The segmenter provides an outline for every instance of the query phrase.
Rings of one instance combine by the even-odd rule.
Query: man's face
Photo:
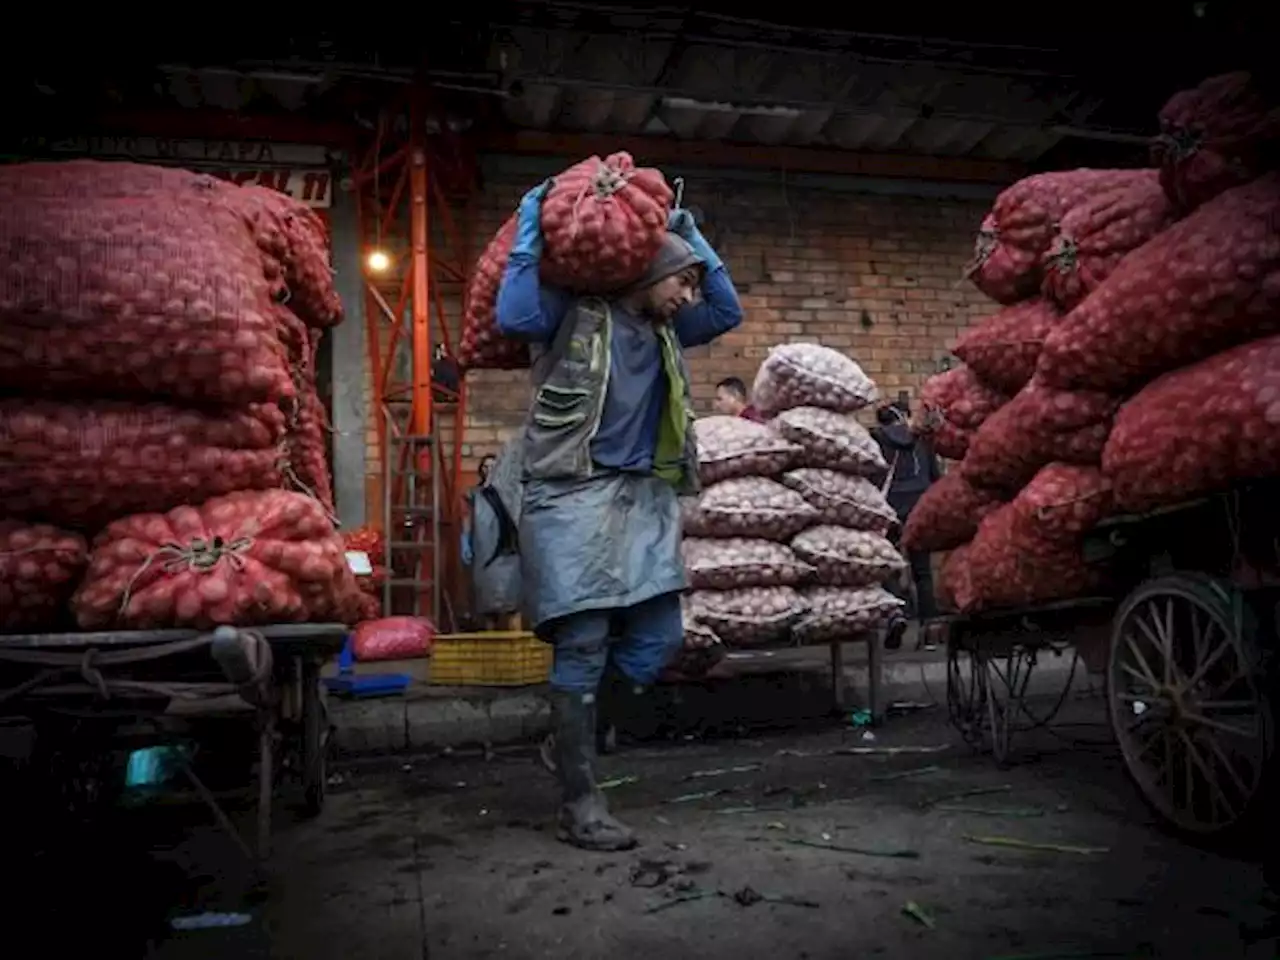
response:
[[[698,294],[699,274],[695,267],[690,267],[651,286],[646,292],[646,311],[658,320],[669,321],[683,307],[694,302]]]
[[[734,416],[740,415],[745,406],[744,402],[735,392],[722,387],[718,387],[716,393],[713,406],[716,412],[723,415]]]

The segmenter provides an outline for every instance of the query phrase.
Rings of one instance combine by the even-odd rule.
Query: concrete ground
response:
[[[228,957],[292,960],[535,957],[900,958],[904,960],[1077,957],[1276,957],[1276,941],[1254,941],[1269,916],[1257,865],[1190,846],[1161,832],[1128,783],[1102,720],[1100,700],[1086,696],[1069,701],[1064,726],[1024,736],[1015,766],[1005,770],[959,745],[939,707],[896,718],[873,734],[816,716],[787,731],[749,722],[717,732],[673,732],[665,742],[608,757],[600,774],[617,813],[641,833],[642,848],[604,856],[559,845],[548,828],[557,803],[553,784],[527,750],[355,760],[337,768],[327,811],[316,821],[280,825],[272,882],[265,897],[250,897],[228,847],[208,831],[174,835],[173,858],[189,878],[177,913],[216,909],[244,912],[247,926],[174,934],[151,955],[158,960]],[[1011,840],[1044,845],[1036,850],[1008,845]]]
[[[357,665],[357,674],[400,673],[412,680],[404,695],[363,701],[329,699],[336,751],[345,756],[424,750],[482,744],[498,745],[528,741],[542,735],[550,722],[545,687],[501,688],[457,688],[429,684],[430,661],[421,660]],[[731,677],[681,685],[661,685],[655,692],[658,713],[694,714],[708,717],[768,715],[781,722],[794,718],[783,701],[794,700],[801,713],[826,712],[834,701],[830,688],[831,665],[828,647],[817,647],[751,653],[734,652],[726,663]],[[882,664],[883,699],[886,703],[896,700],[938,700],[946,695],[946,666],[943,648],[914,650],[914,634],[909,634],[902,649],[884,654]],[[847,644],[844,649],[846,701],[850,710],[867,703],[868,671],[866,644]],[[1072,657],[1047,654],[1034,675],[1036,684],[1047,690],[1060,689],[1068,674]],[[732,711],[725,708],[726,701],[736,704]],[[1081,665],[1076,676],[1085,675]]]

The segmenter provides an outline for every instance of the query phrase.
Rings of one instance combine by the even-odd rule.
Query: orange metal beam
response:
[[[536,131],[492,132],[478,140],[477,148],[490,152],[566,157],[601,155],[624,150],[650,164],[785,170],[789,172],[954,182],[1009,184],[1028,174],[1026,165],[1009,162],[966,158],[940,158],[899,154],[882,154],[795,147],[738,144],[715,141],[694,141],[663,137],[622,137],[551,133]]]
[[[413,279],[411,307],[412,313],[412,362],[413,394],[411,420],[411,431],[419,436],[433,433],[431,410],[432,399],[431,382],[432,350],[430,323],[430,305],[428,242],[428,204],[427,159],[425,139],[425,119],[422,114],[419,99],[415,96],[411,109],[410,127],[411,131],[409,164],[411,266]]]

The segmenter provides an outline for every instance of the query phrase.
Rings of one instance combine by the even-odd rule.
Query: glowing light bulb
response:
[[[372,250],[367,257],[367,265],[369,270],[376,273],[381,273],[386,271],[390,266],[390,258],[383,250]]]

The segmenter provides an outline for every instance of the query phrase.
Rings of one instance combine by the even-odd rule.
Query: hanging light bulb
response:
[[[367,268],[374,273],[383,273],[387,271],[391,264],[390,258],[387,253],[379,249],[374,249],[369,252],[366,259]]]

